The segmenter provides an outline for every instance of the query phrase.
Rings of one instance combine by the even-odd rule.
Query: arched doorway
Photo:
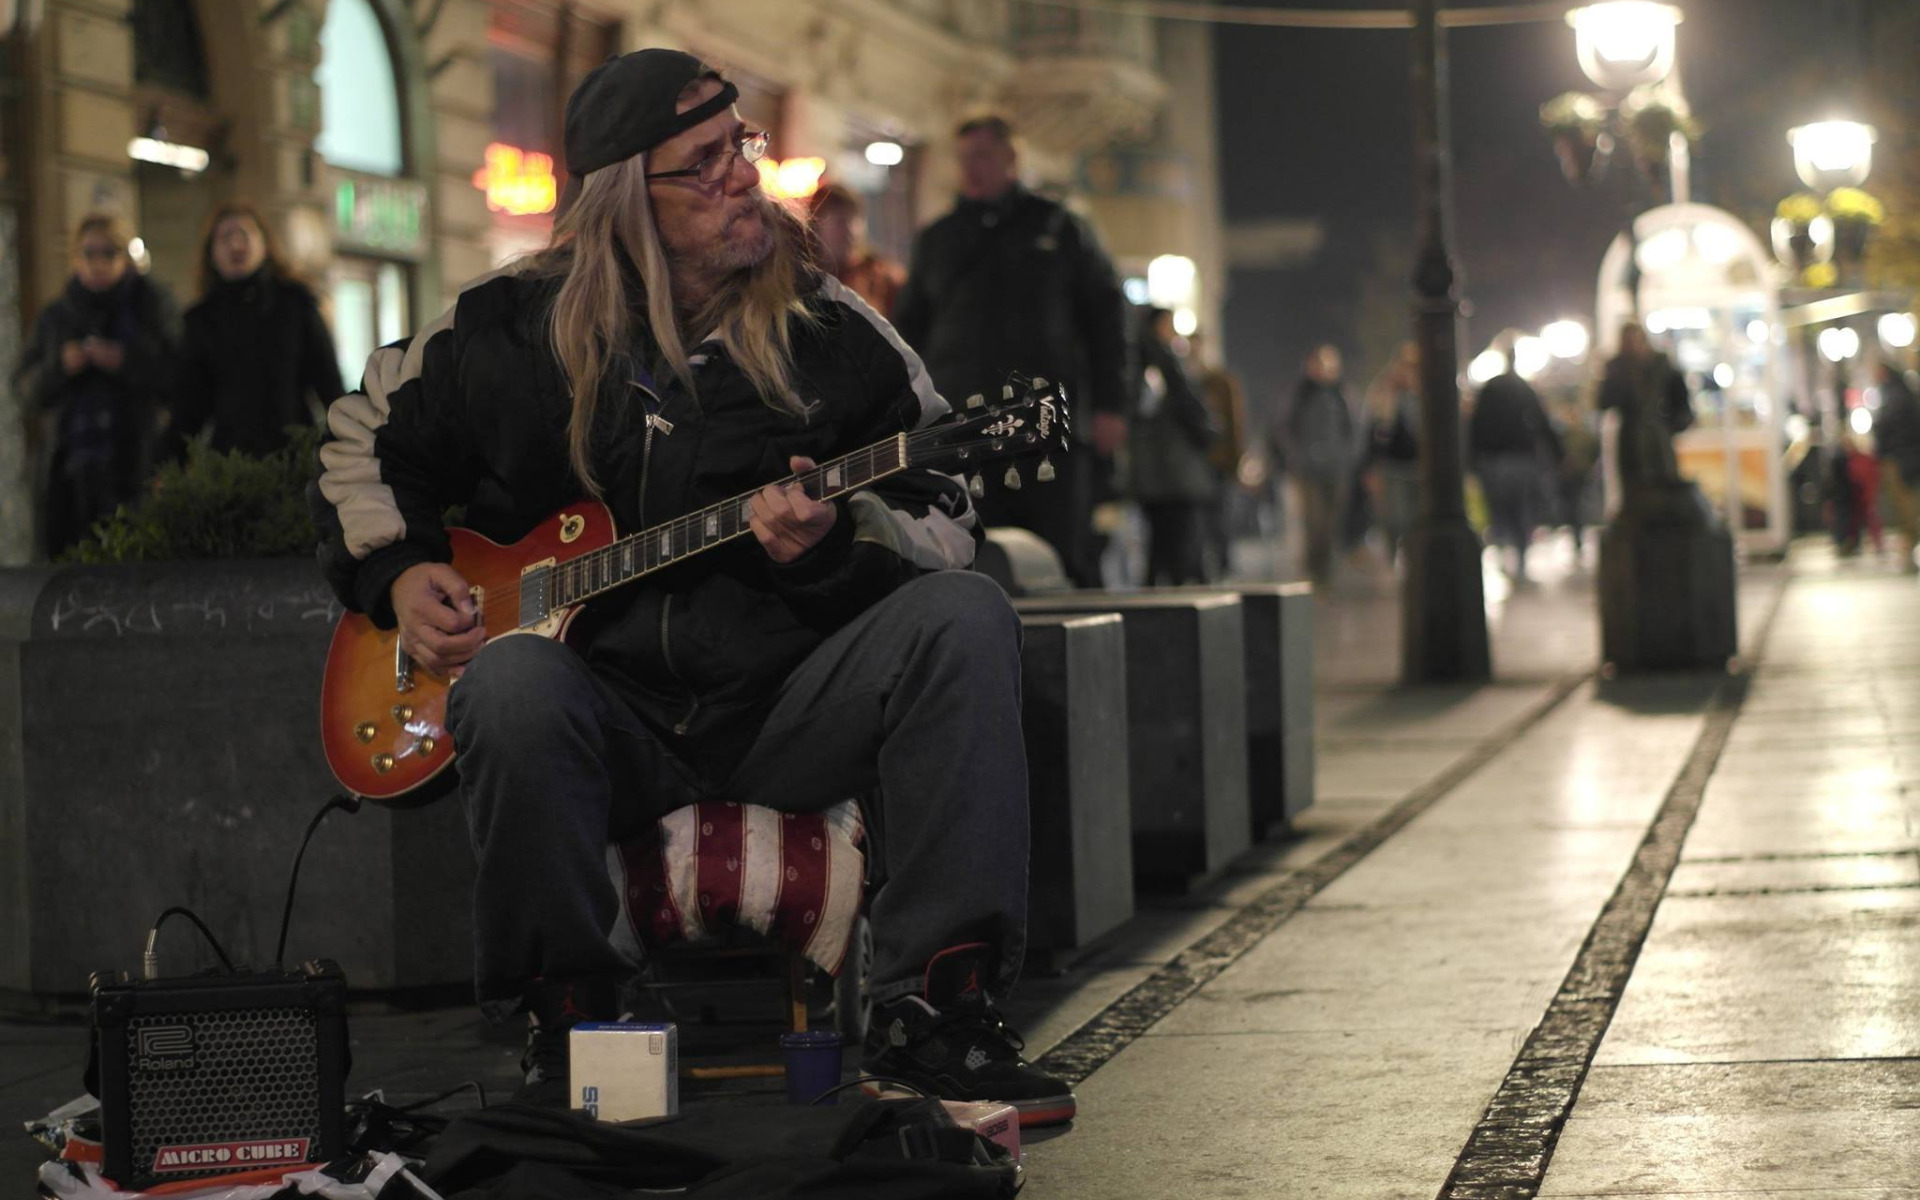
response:
[[[417,119],[401,39],[408,32],[372,0],[330,0],[320,32],[321,63],[315,77],[320,89],[320,131],[314,146],[325,165],[334,255],[325,281],[343,379],[353,386],[373,349],[404,336],[414,323],[429,240],[427,188],[415,176],[426,158],[427,121]]]

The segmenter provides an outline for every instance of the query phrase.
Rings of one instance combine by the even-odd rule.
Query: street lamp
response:
[[[1567,360],[1577,360],[1586,354],[1590,345],[1590,336],[1587,327],[1577,320],[1563,319],[1548,323],[1541,331],[1541,337],[1550,353],[1556,358]]]
[[[1873,127],[1855,121],[1829,120],[1796,127],[1789,131],[1788,139],[1793,149],[1796,172],[1809,189],[1826,190],[1843,186],[1861,186],[1869,175],[1872,163],[1872,147],[1878,136]]]
[[[1675,29],[1683,18],[1680,9],[1650,0],[1611,0],[1575,9],[1565,18],[1575,31],[1577,56],[1582,70],[1598,86],[1618,92],[1663,80],[1673,69],[1676,45]]]

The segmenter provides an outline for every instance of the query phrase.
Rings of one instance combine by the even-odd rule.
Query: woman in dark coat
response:
[[[178,312],[166,290],[134,270],[129,257],[130,234],[123,222],[107,214],[92,214],[83,219],[75,234],[72,253],[74,274],[63,293],[40,312],[14,381],[41,431],[44,446],[39,471],[44,483],[43,533],[46,552],[56,556],[84,538],[95,523],[138,495],[150,466],[158,416],[173,372]]]
[[[189,439],[211,425],[211,447],[264,455],[285,446],[288,427],[317,424],[327,404],[344,392],[334,346],[313,293],[287,271],[269,226],[250,204],[231,201],[215,210],[203,242],[201,257],[202,299],[187,312],[170,431],[173,452],[180,453]]]

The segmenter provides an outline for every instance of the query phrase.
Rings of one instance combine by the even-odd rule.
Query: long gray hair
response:
[[[523,275],[562,280],[549,312],[549,338],[573,394],[568,433],[570,462],[582,485],[597,498],[602,492],[591,463],[591,442],[603,379],[632,344],[639,302],[644,302],[644,321],[670,370],[690,392],[694,390],[689,351],[672,297],[668,256],[657,231],[645,177],[647,155],[643,153],[586,175],[575,203],[558,221],[548,248],[528,258],[519,269]],[[807,408],[792,390],[792,340],[795,322],[811,319],[805,298],[811,271],[807,232],[795,213],[757,193],[772,240],[772,250],[758,263],[735,274],[685,322],[696,336],[715,336],[770,406],[802,416]],[[637,272],[642,296],[633,297],[625,262]]]

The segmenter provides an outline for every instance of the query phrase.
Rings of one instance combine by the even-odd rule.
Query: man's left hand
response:
[[[795,561],[824,538],[837,519],[838,509],[831,501],[816,501],[808,497],[796,481],[766,485],[750,502],[750,529],[775,562],[786,564]],[[813,469],[816,465],[812,459],[796,456],[789,459],[790,469],[797,474]]]
[[[1094,448],[1102,457],[1111,456],[1125,441],[1129,430],[1126,418],[1116,413],[1098,412],[1093,415],[1091,431]]]

